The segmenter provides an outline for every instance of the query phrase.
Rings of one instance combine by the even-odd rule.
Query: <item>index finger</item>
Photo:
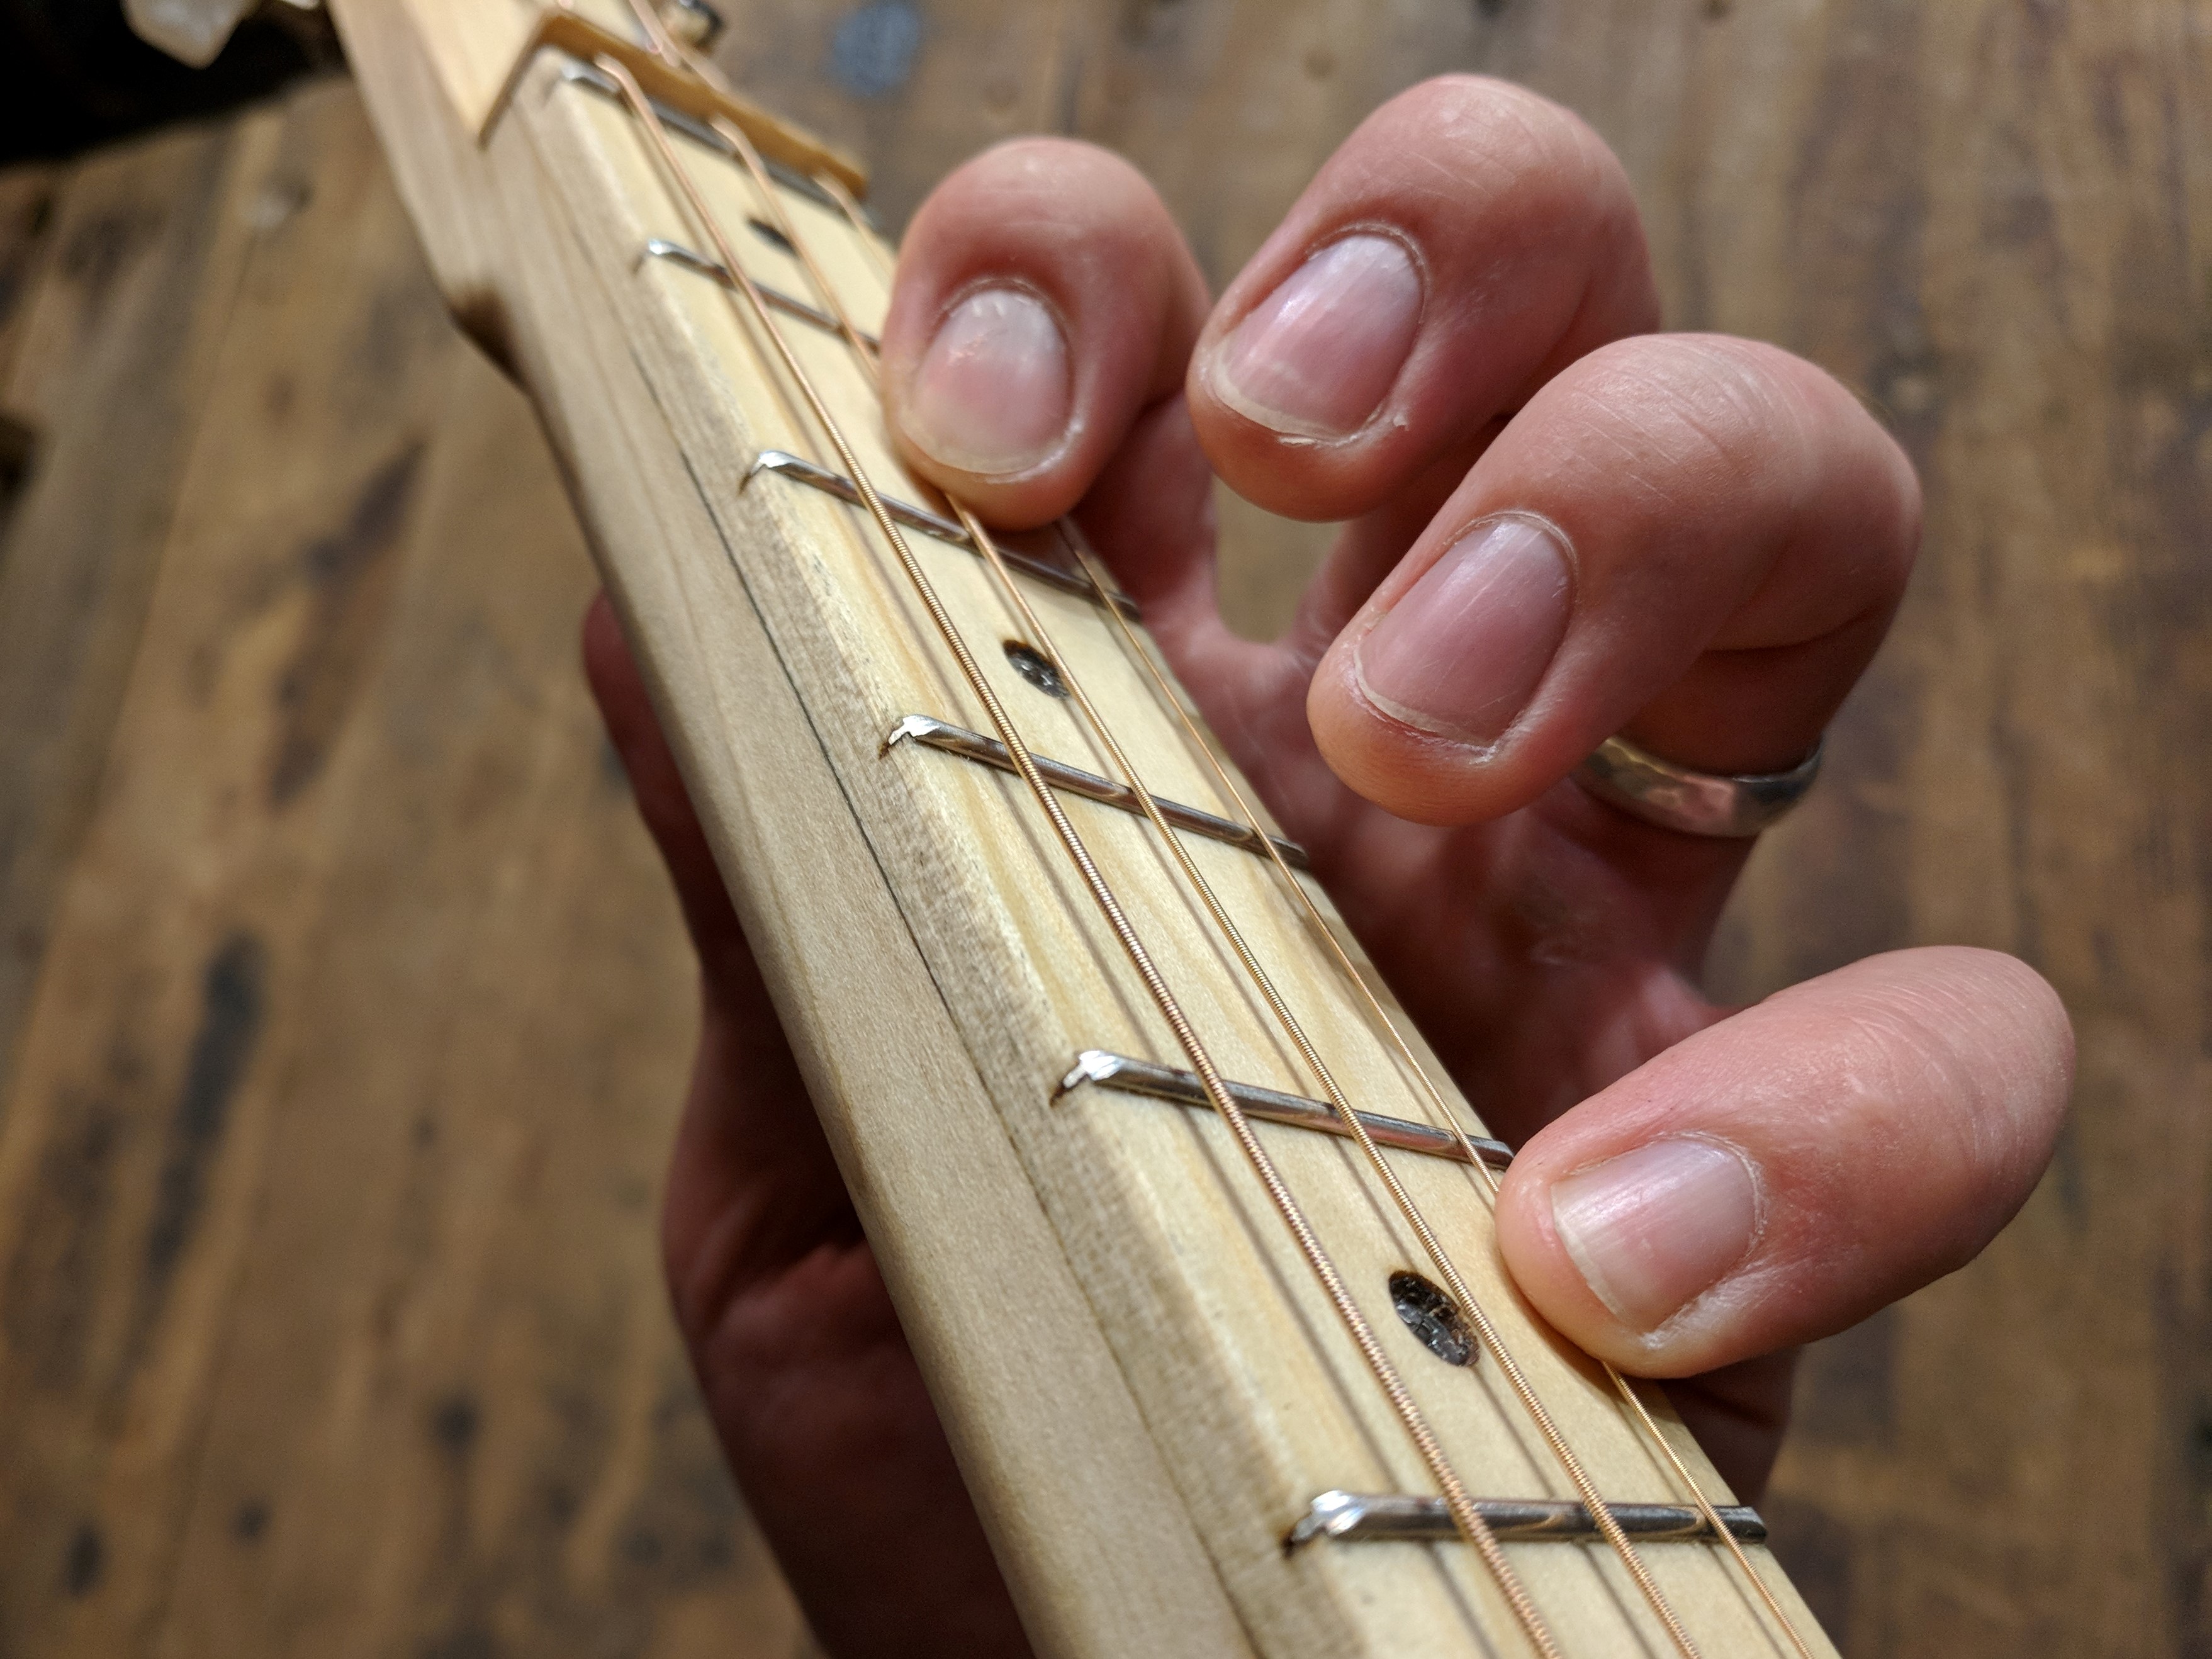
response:
[[[955,172],[923,204],[906,236],[882,343],[882,384],[889,425],[907,459],[924,475],[996,523],[1016,527],[1042,523],[1074,507],[1145,407],[1177,389],[1206,307],[1205,284],[1175,222],[1150,186],[1127,162],[1097,147],[1059,139],[1025,139],[995,147]]]

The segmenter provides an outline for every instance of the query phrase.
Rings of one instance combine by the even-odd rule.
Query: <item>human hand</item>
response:
[[[1655,830],[1586,796],[1566,775],[1615,731],[1682,764],[1722,772],[1784,770],[1804,757],[1872,654],[1900,597],[1918,533],[1918,493],[1905,460],[1847,392],[1809,364],[1748,341],[1662,334],[1641,232],[1618,163],[1573,116],[1516,88],[1457,77],[1417,87],[1369,118],[1213,307],[1168,214],[1137,174],[1102,151],[1053,140],[1003,145],[948,179],[913,222],[883,343],[887,410],[913,465],[998,524],[1029,525],[1073,510],[1199,702],[1492,1129],[1521,1146],[1498,1206],[1500,1248],[1519,1285],[1565,1335],[1632,1373],[1660,1377],[1740,1495],[1763,1486],[1786,1416],[1790,1352],[1963,1264],[2011,1217],[2047,1161],[2071,1079],[2071,1034],[2048,987],[2008,957],[1946,948],[1873,957],[1733,1013],[1704,999],[1694,976],[1747,846]],[[973,1516],[617,635],[601,612],[586,635],[595,687],[676,878],[707,969],[708,1029],[671,1179],[666,1238],[678,1313],[734,1468],[824,1643],[838,1654],[1021,1650]],[[1264,507],[1350,522],[1284,640],[1240,641],[1213,605],[1210,491],[1214,473]]]

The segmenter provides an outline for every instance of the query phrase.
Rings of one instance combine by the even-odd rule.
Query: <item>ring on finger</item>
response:
[[[1741,838],[1755,836],[1793,809],[1809,790],[1820,769],[1824,744],[1818,742],[1802,763],[1784,772],[1753,775],[1723,775],[1699,771],[1671,763],[1616,735],[1608,738],[1577,768],[1572,776],[1588,793],[1650,823],[1683,833],[1704,836]]]

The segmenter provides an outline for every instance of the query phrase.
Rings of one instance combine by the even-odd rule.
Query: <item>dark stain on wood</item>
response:
[[[2160,1442],[2171,1454],[2154,1495],[2164,1548],[2163,1576],[2178,1638],[2176,1651],[2194,1659],[2212,1654],[2212,1328],[2206,1313],[2208,1285],[2183,1282],[2188,1267],[2169,1257],[2159,1267],[2155,1293],[2160,1329],[2158,1366],[2161,1386]]]
[[[29,289],[31,277],[38,267],[37,257],[54,218],[55,195],[52,188],[37,188],[16,200],[0,225],[0,320],[15,315]]]
[[[457,1458],[465,1456],[475,1446],[481,1427],[480,1409],[473,1396],[465,1393],[455,1393],[442,1399],[434,1407],[429,1418],[429,1431],[432,1440],[442,1451]]]
[[[489,1630],[481,1624],[470,1620],[427,1642],[421,1649],[421,1659],[495,1659],[501,1650]]]
[[[63,1561],[63,1587],[66,1595],[73,1599],[82,1599],[93,1594],[99,1587],[105,1575],[106,1547],[101,1531],[94,1522],[82,1522],[72,1534]]]
[[[312,613],[276,689],[282,716],[270,771],[270,805],[282,809],[317,778],[365,678],[381,635],[396,560],[416,491],[425,447],[418,441],[410,443],[370,476],[342,528],[307,545],[299,563],[310,590]]]
[[[59,275],[82,289],[88,323],[96,322],[105,312],[118,281],[139,252],[155,240],[162,228],[160,217],[149,209],[119,207],[88,218],[74,228],[58,254]]]
[[[268,965],[266,948],[256,935],[242,931],[231,934],[216,949],[202,974],[201,1011],[173,1108],[168,1116],[164,1149],[143,1249],[143,1270],[135,1285],[132,1314],[122,1358],[113,1378],[118,1388],[126,1385],[143,1359],[167,1298],[177,1268],[198,1226],[210,1168],[218,1157],[234,1102],[252,1060],[266,1018]]]
[[[23,301],[24,316],[46,318],[67,339],[40,341],[41,371],[25,377],[12,338],[0,338],[0,368],[14,368],[9,395],[30,400],[13,411],[39,422],[37,464],[8,520],[6,556],[0,560],[0,1074],[12,1069],[17,1030],[45,947],[51,910],[96,797],[99,775],[206,387],[197,374],[235,291],[237,239],[226,195],[236,155],[227,132],[168,133],[84,163],[57,199],[50,258],[23,257],[52,303]]]
[[[94,1291],[115,1200],[116,1161],[124,1132],[115,1109],[103,1099],[64,1100],[60,1115],[68,1127],[44,1147],[22,1232],[24,1245],[9,1263],[0,1308],[8,1338],[5,1351],[15,1365],[26,1365],[41,1390],[58,1394],[77,1385],[82,1376],[95,1301]]]
[[[1833,24],[1860,44],[1829,60],[1790,190],[1799,316],[1793,344],[1875,401],[1879,411],[1917,465],[1926,465],[1940,422],[1937,392],[1941,381],[1920,295],[1928,207],[1922,174],[1925,120],[1916,55],[1920,19],[1909,0],[1863,0]]]
[[[631,1594],[684,1590],[728,1572],[755,1545],[717,1446],[687,1391],[665,1394],[654,1411],[652,1459],[655,1477],[641,1489],[617,1536],[615,1565]]]
[[[208,963],[203,977],[202,1012],[174,1111],[145,1249],[148,1291],[157,1301],[194,1226],[203,1194],[207,1169],[219,1145],[234,1098],[246,1072],[265,1018],[267,962],[262,941],[250,933],[239,933],[226,939]]]

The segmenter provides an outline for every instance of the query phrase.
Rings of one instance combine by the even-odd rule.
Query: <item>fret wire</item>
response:
[[[1296,893],[1317,931],[1361,994],[1467,1157],[1468,1163],[1494,1200],[1499,1179],[1488,1161],[1481,1158],[1458,1114],[1452,1110],[1399,1029],[1341,945],[1302,883],[1279,854],[1273,860],[1283,881]],[[1643,1432],[1656,1444],[1680,1484],[1722,1541],[1802,1659],[1814,1659],[1808,1643],[1731,1531],[1721,1524],[1716,1508],[1624,1375],[1611,1361],[1600,1361],[1605,1374],[1630,1408]],[[1181,720],[1237,811],[1270,853],[1277,850],[1252,806],[1203,738],[1161,668],[1134,631],[1124,623],[1121,630],[1130,647],[1146,666],[1162,699]],[[1059,524],[1063,541],[1095,588],[1107,579],[1085,541],[1064,519]],[[1545,1410],[1531,1398],[1530,1407],[1541,1429],[1565,1459],[1571,1457]],[[1518,1366],[1492,1339],[1502,1366],[1518,1382]],[[1601,1532],[1607,1530],[1603,1510],[1593,1507],[1593,1517]],[[1480,1324],[1481,1310],[1470,1307]]]
[[[1538,1395],[1501,1334],[1418,1208],[1304,1036],[1292,1025],[1285,1025],[1321,1082],[1328,1099],[1346,1123],[1471,1321],[1522,1406],[1662,1626],[1686,1659],[1697,1659],[1698,1649],[1680,1618],[1599,1492],[1594,1480]],[[1257,829],[1257,817],[1217,761],[1213,769],[1243,816]],[[1070,538],[1068,543],[1095,585],[1104,576],[1092,555]],[[1471,1159],[1477,1156],[1458,1115],[1446,1111],[1447,1121]],[[1318,909],[1284,864],[1279,871],[1297,890],[1317,922]],[[1121,629],[1131,648],[1145,658],[1157,678],[1160,672],[1125,623]],[[1168,697],[1194,737],[1196,726],[1177,699]],[[1354,981],[1364,985],[1340,946],[1339,955]],[[1497,1176],[1482,1164],[1483,1178],[1495,1193]],[[1260,974],[1239,940],[1237,945],[1255,975]],[[1289,1012],[1278,1006],[1279,1018],[1290,1022]],[[1276,1002],[1272,988],[1262,983],[1272,1004]],[[1370,994],[1370,1002],[1380,1015],[1379,1001]],[[1384,1024],[1396,1035],[1385,1014]]]
[[[1401,1205],[1440,1268],[1453,1283],[1458,1283],[1458,1271],[1449,1261],[1440,1243],[1384,1159],[1369,1128],[1337,1088],[1334,1079],[1285,1004],[1234,921],[1190,856],[1190,851],[1170,827],[1156,796],[1146,787],[1107,722],[1097,711],[1063,652],[1056,649],[1050,635],[1010,572],[994,538],[963,501],[948,492],[946,500],[960,517],[960,523],[998,575],[1000,586],[1021,615],[1026,627],[1059,667],[1062,683],[1109,751],[1127,787],[1169,848],[1216,924],[1228,940],[1279,1021],[1329,1093],[1329,1098],[1383,1178],[1401,1200]],[[1503,1594],[1536,1645],[1547,1650],[1552,1633],[1543,1626],[1526,1589],[1504,1559],[1504,1552],[1467,1494],[1443,1453],[1443,1444],[1422,1444],[1428,1423],[1407,1415],[1407,1427],[1437,1477],[1437,1484],[1443,1484],[1447,1504],[1471,1541],[1498,1578]],[[852,321],[852,318],[818,264],[776,195],[758,154],[733,127],[722,134],[738,146],[752,176],[752,185],[776,218],[776,225],[799,254],[819,299],[831,310],[849,348],[872,380],[877,376],[876,355]],[[1340,1310],[1347,1318],[1347,1325],[1354,1325],[1354,1337],[1365,1335],[1371,1344],[1371,1332],[1363,1332],[1358,1310],[1349,1303]],[[1275,856],[1282,855],[1261,829],[1261,836]],[[848,200],[844,203],[848,222],[859,230]],[[1391,1379],[1377,1371],[1387,1395],[1391,1391]],[[1404,1407],[1418,1414],[1418,1408],[1407,1393]],[[1093,588],[1099,592],[1107,592],[1093,572]],[[1259,1143],[1255,1137],[1247,1152],[1259,1152]],[[1369,1359],[1385,1358],[1376,1346]],[[1467,1297],[1467,1290],[1460,1285],[1460,1294]],[[1121,626],[1129,626],[1125,618]]]
[[[1403,1186],[1242,935],[1153,803],[1121,746],[1063,663],[1063,678],[1213,918],[1347,1127],[1454,1293],[1458,1297],[1598,1525],[1680,1651],[1695,1659],[1693,1642],[1486,1314]],[[1494,1199],[1498,1177],[1477,1152],[1458,1115],[1451,1110],[1283,857],[1127,621],[1117,614],[1115,623],[1219,782],[1360,993]],[[1812,1657],[1795,1626],[1629,1385],[1610,1362],[1601,1362],[1636,1416],[1804,1659]],[[810,255],[798,248],[817,292],[835,309],[851,349],[872,367],[872,346],[854,327]],[[892,274],[850,198],[832,182],[817,179],[837,200],[850,226],[888,281]],[[1100,595],[1109,590],[1103,570],[1063,519],[1060,534]],[[1025,598],[1009,583],[1010,596],[1049,656],[1061,659]],[[979,547],[989,538],[963,505],[948,496]],[[774,199],[757,154],[746,154],[757,191]],[[787,238],[799,246],[793,228],[777,204],[775,211]]]
[[[1005,584],[1024,623],[1060,668],[1062,678],[1217,925],[1345,1125],[1472,1322],[1591,1514],[1598,1530],[1616,1553],[1678,1650],[1688,1659],[1698,1659],[1695,1644],[1480,1304],[1262,965],[1146,788],[1117,738],[1086,696],[1024,595],[1009,580]],[[1115,617],[1128,648],[1139,657],[1283,878],[1294,890],[1448,1123],[1462,1149],[1496,1194],[1495,1176],[1336,940],[1267,830],[1202,736],[1126,617]],[[836,312],[850,348],[872,372],[875,356],[844,310],[777,204],[778,223],[798,250],[818,295]],[[1061,520],[1061,535],[1098,595],[1109,592],[1107,579],[1086,547]],[[947,495],[979,548],[992,539],[963,504]],[[746,148],[757,191],[773,197],[757,156]],[[852,202],[840,201],[855,235],[868,240]],[[1742,1560],[1741,1547],[1711,1513],[1706,1517]],[[1709,1510],[1702,1493],[1681,1470],[1694,1498]],[[1651,1431],[1670,1459],[1674,1454],[1653,1425]],[[1795,1641],[1796,1632],[1778,1607],[1774,1608]]]
[[[1456,1520],[1491,1568],[1528,1637],[1545,1659],[1559,1659],[1558,1649],[1413,1401],[1200,1038],[1072,823],[1038,771],[1018,732],[826,405],[733,252],[634,76],[616,58],[603,56],[599,67],[615,77],[670,175],[738,281],[754,324],[767,337],[864,495],[870,512],[1024,778],[1163,1018],[1170,1026],[1292,1237],[1439,1484]]]
[[[1059,667],[1063,684],[1112,755],[1129,788],[1281,1021],[1325,1083],[1352,1133],[1367,1151],[1449,1277],[1457,1279],[1438,1243],[1382,1158],[1365,1124],[1337,1092],[1325,1067],[1150,792],[1007,568],[994,539],[963,501],[948,493],[946,498],[1036,641]],[[1403,1383],[1389,1363],[1321,1246],[1238,1108],[1231,1126],[1333,1300],[1442,1488],[1455,1521],[1484,1560],[1533,1644],[1547,1656],[1557,1652],[1548,1631]],[[740,131],[717,122],[717,130],[738,149],[752,176],[754,187],[801,260],[819,298],[836,316],[849,348],[873,381],[878,371],[877,358],[778,198],[759,155]],[[1207,1088],[1218,1111],[1231,1095],[1210,1081]],[[841,204],[856,230],[860,228],[848,198]]]

